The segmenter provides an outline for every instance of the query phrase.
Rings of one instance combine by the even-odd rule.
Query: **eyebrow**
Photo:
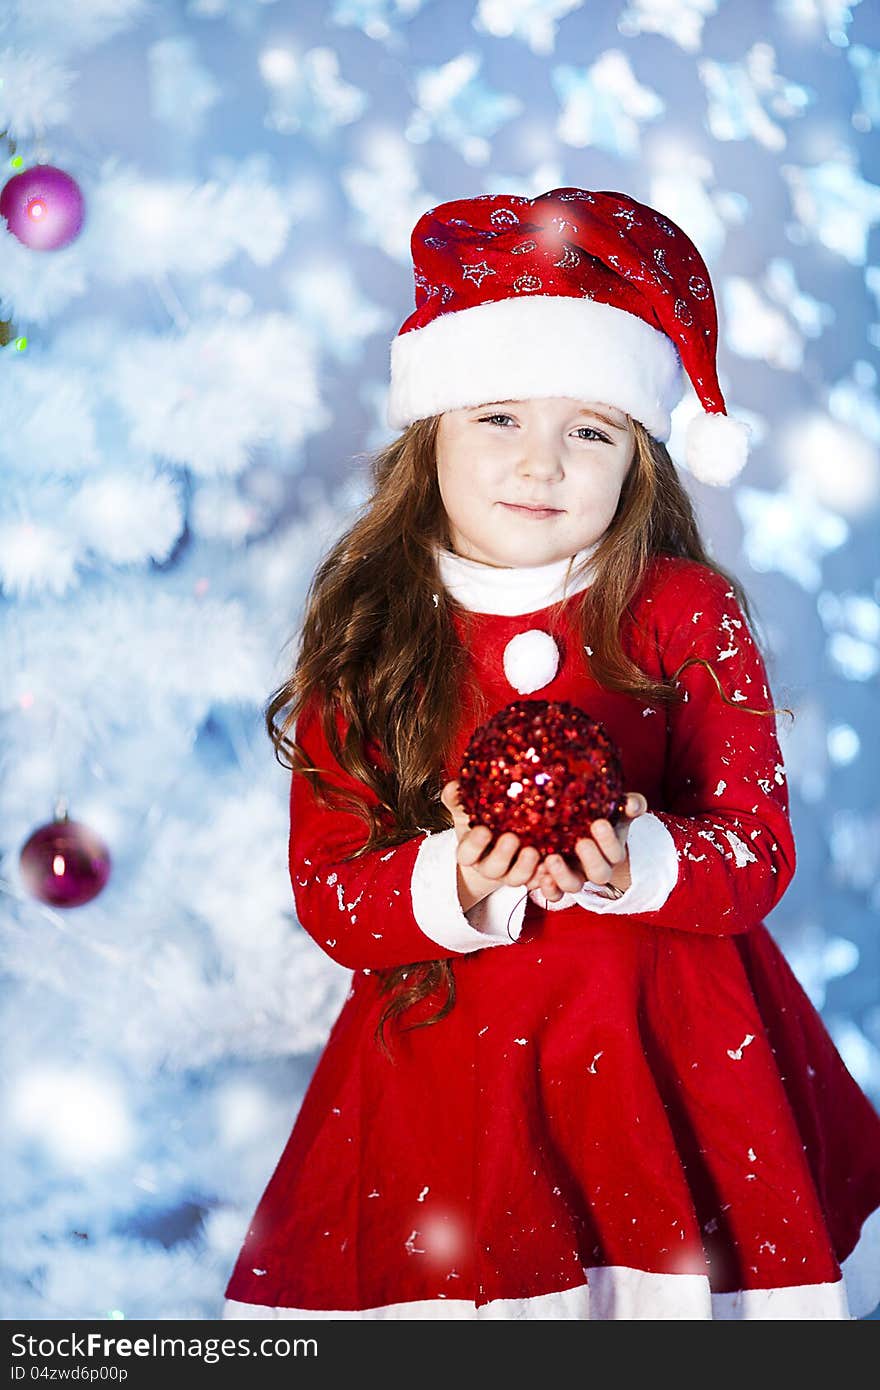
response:
[[[627,426],[620,424],[602,412],[594,408],[583,408],[576,412],[576,419],[586,416],[600,420],[610,428],[622,433],[627,432]],[[490,405],[507,405],[516,406],[521,402],[514,400],[489,402],[474,408],[483,409]]]

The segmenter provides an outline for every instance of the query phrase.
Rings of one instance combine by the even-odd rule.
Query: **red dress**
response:
[[[766,672],[734,593],[717,574],[695,562],[664,556],[653,559],[621,639],[645,672],[667,678],[691,655],[710,661],[729,704],[703,664],[690,664],[678,677],[687,699],[669,706],[606,691],[593,680],[572,620],[582,593],[527,609],[554,566],[494,573],[517,576],[504,612],[488,612],[473,562],[461,562],[456,619],[493,712],[523,695],[576,702],[603,722],[623,754],[626,789],[644,792],[650,810],[629,827],[632,887],[616,901],[589,885],[557,902],[505,885],[464,915],[455,891],[455,831],[420,834],[402,845],[341,865],[340,858],[366,838],[356,815],[318,808],[304,779],[292,779],[290,873],[299,921],[322,949],[353,974],[351,988],[306,1092],[292,1133],[257,1208],[225,1292],[224,1318],[845,1319],[869,1314],[880,1299],[880,1117],[849,1071],[763,920],[781,899],[796,869],[787,787],[774,719],[738,709],[772,707]],[[440,1023],[403,1033],[392,1028],[394,1064],[371,1041],[381,1011],[374,970],[439,957],[453,957],[457,1003]],[[340,786],[349,785],[309,711],[297,723],[298,740]],[[476,720],[463,698],[460,741],[445,773],[451,779]],[[437,1011],[436,996],[403,1016],[410,1023]]]

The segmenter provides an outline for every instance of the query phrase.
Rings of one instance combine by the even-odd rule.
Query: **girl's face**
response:
[[[439,487],[446,512],[453,549],[461,556],[498,567],[535,566],[566,558],[601,538],[611,522],[634,451],[634,433],[627,415],[617,408],[567,397],[545,397],[492,403],[444,412],[439,420],[436,451]],[[551,511],[523,510],[519,504]]]

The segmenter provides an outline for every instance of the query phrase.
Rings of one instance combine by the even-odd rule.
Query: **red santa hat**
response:
[[[387,420],[397,430],[421,418],[484,402],[545,396],[568,396],[616,406],[640,422],[655,439],[666,443],[671,432],[671,411],[684,396],[686,372],[703,407],[687,427],[685,461],[693,475],[707,484],[726,486],[746,464],[750,426],[727,416],[716,373],[717,314],[709,272],[693,241],[666,216],[622,193],[566,187],[537,196],[483,195],[444,203],[423,213],[411,234],[416,306],[392,341]]]

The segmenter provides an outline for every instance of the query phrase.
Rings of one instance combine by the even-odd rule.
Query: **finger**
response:
[[[458,783],[452,783],[448,785],[456,789],[449,793],[445,788],[441,798],[452,816],[453,824],[460,832],[469,830],[473,828],[470,817],[462,805],[457,789]]]
[[[554,898],[560,896],[562,891],[552,875],[546,868],[547,860],[542,860],[527,886],[529,891],[538,890],[545,896]]]
[[[548,899],[552,901],[558,901],[563,895],[563,890],[560,888],[552,874],[543,865],[539,875],[539,891]]]
[[[575,848],[587,878],[592,882],[600,884],[605,884],[609,882],[613,872],[612,867],[604,857],[598,846],[593,839],[583,839],[577,842]]]
[[[619,842],[628,856],[626,848],[628,832],[632,822],[647,811],[648,805],[646,798],[641,793],[629,793],[626,799],[625,814],[617,822],[614,829]]]
[[[626,854],[616,828],[606,819],[599,819],[592,822],[590,827],[592,836],[605,858],[613,865],[621,861]]]
[[[518,837],[512,832],[504,832],[495,842],[490,851],[477,863],[478,872],[489,879],[501,879],[508,873],[513,858],[517,853],[520,843]]]
[[[584,874],[576,872],[567,862],[564,857],[558,854],[549,855],[544,865],[561,891],[576,892],[583,886]]]
[[[457,799],[458,783],[454,780],[445,784],[441,792],[440,798],[442,803],[451,811],[456,810]]]
[[[461,815],[467,815],[462,802],[460,784],[459,780],[453,780],[446,784],[444,791],[447,797],[447,803],[454,812]]]
[[[467,832],[459,841],[457,848],[457,858],[459,863],[467,867],[474,866],[487,849],[492,839],[492,832],[487,826],[477,826]],[[482,872],[482,863],[479,870]]]
[[[527,846],[520,849],[507,876],[507,882],[512,886],[521,886],[527,883],[533,877],[539,858],[539,851],[532,846]]]

